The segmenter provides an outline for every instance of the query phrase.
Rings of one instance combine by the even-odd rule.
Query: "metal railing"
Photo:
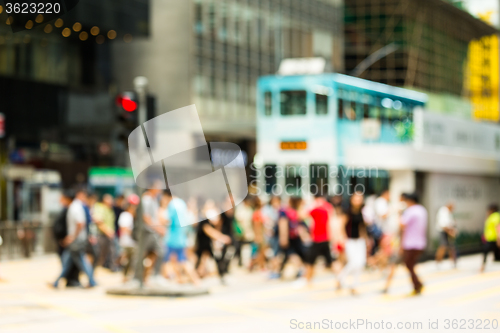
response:
[[[38,255],[54,252],[56,247],[55,241],[53,237],[52,226],[44,225],[42,223],[35,221],[0,221],[0,236],[2,237],[3,243],[0,247],[0,260],[10,259],[27,258]]]

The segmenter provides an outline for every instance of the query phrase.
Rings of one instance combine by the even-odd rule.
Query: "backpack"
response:
[[[68,208],[64,208],[55,220],[54,223],[53,228],[53,232],[54,238],[58,241],[64,239],[67,235],[67,224],[66,220],[67,216]]]

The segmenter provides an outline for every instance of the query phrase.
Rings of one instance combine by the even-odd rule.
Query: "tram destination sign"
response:
[[[307,142],[305,141],[282,141],[280,145],[282,151],[283,150],[307,150]]]

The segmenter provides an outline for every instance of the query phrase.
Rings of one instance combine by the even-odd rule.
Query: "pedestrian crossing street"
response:
[[[72,327],[71,332],[116,332],[120,333],[149,332],[294,332],[290,325],[290,320],[309,321],[326,319],[339,320],[417,320],[427,323],[431,319],[500,319],[500,265],[491,263],[484,274],[478,274],[481,259],[479,255],[461,258],[457,269],[452,269],[445,264],[438,270],[434,261],[419,265],[418,272],[425,286],[423,295],[410,298],[411,284],[405,267],[398,268],[388,294],[381,294],[384,283],[384,274],[380,272],[365,272],[362,276],[356,297],[345,290],[337,291],[334,275],[319,268],[313,284],[309,287],[300,281],[267,281],[265,272],[250,274],[235,268],[228,279],[229,287],[220,286],[216,277],[204,282],[212,286],[210,295],[193,298],[159,298],[106,296],[105,288],[119,283],[121,276],[103,270],[96,272],[100,287],[90,290],[51,290],[45,286],[45,282],[50,281],[57,270],[57,262],[52,258],[0,263],[0,273],[7,280],[0,283],[0,332],[63,332],[68,325]]]

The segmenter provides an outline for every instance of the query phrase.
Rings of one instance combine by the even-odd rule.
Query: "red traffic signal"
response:
[[[137,104],[136,102],[126,98],[123,98],[121,102],[122,107],[128,112],[132,112],[136,110],[137,108]]]
[[[133,100],[133,98],[127,94],[123,94],[125,95],[121,95],[117,96],[116,100],[116,104],[122,107],[125,111],[129,112],[133,112],[137,110],[137,102]]]

